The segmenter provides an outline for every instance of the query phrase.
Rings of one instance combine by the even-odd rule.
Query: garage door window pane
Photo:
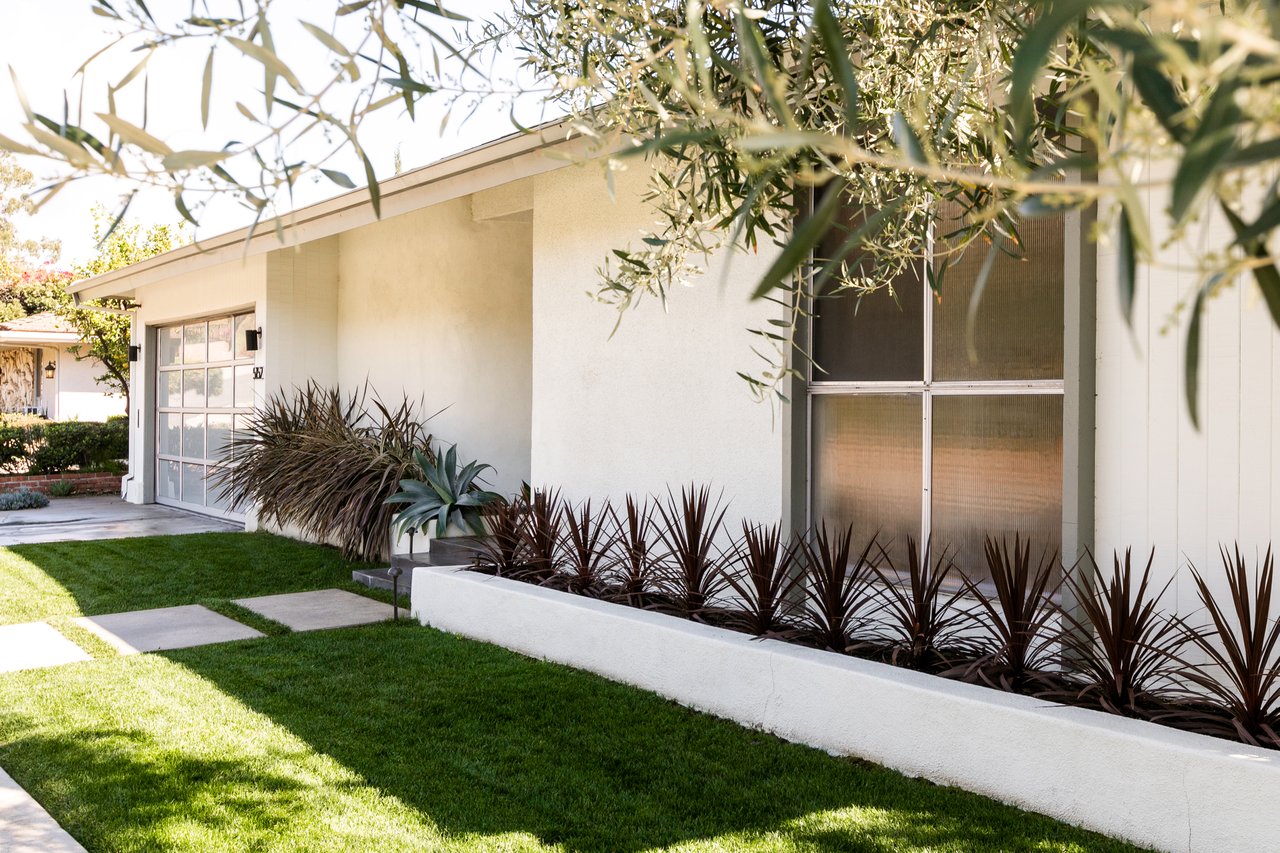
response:
[[[180,371],[167,371],[160,373],[158,382],[159,390],[159,407],[181,407],[181,387],[182,375]]]
[[[215,362],[231,360],[233,353],[233,330],[231,317],[208,321],[208,361]]]
[[[183,370],[183,406],[189,408],[205,407],[205,369]]]
[[[983,535],[1031,538],[1034,560],[1047,548],[1053,553],[1061,547],[1062,439],[1062,397],[1058,395],[998,396],[940,396],[934,398],[933,498],[932,509],[935,544],[951,546],[963,571],[984,577]]]
[[[160,461],[158,468],[158,477],[157,488],[159,496],[165,498],[177,499],[180,494],[180,468],[179,463],[170,461]]]
[[[254,403],[254,390],[252,372],[252,366],[236,366],[235,371],[235,387],[234,404],[236,408],[252,408]]]
[[[183,326],[183,336],[184,346],[183,361],[187,364],[195,364],[207,361],[207,331],[205,323],[195,323]]]
[[[183,418],[182,443],[183,457],[203,459],[205,451],[205,414],[184,414]]]
[[[228,367],[221,368],[209,368],[207,372],[207,404],[209,408],[230,408],[233,403],[232,368]]]
[[[181,456],[181,416],[173,413],[161,413],[159,417],[159,434],[158,438],[159,452],[164,455]]]
[[[182,327],[170,327],[159,330],[160,358],[160,364],[164,366],[181,364],[182,352]]]
[[[230,445],[232,430],[232,414],[209,414],[207,421],[208,458],[212,460],[220,460],[228,457],[230,453]]]
[[[204,479],[204,465],[184,463],[182,475],[182,501],[199,505],[203,505],[205,488]]]
[[[841,527],[853,523],[860,548],[876,533],[887,548],[892,539],[895,552],[904,545],[907,535],[919,539],[922,492],[922,396],[914,394],[878,395],[824,396],[813,397],[814,523],[826,522]]]

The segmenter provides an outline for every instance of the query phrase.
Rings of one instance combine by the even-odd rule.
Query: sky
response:
[[[66,92],[73,110],[81,101],[85,115],[106,110],[107,85],[122,79],[140,55],[116,50],[95,61],[81,79],[75,75],[82,62],[113,40],[110,22],[92,13],[89,0],[5,0],[0,31],[0,58],[13,69],[34,111],[60,117]],[[225,142],[253,129],[235,107],[238,100],[260,114],[263,108],[262,67],[225,49],[217,53],[209,128],[201,128],[199,101],[207,47],[196,45],[156,56],[146,66],[148,130],[177,148],[220,149]],[[509,98],[489,98],[469,119],[455,109],[442,135],[440,129],[445,110],[433,103],[421,102],[414,122],[401,107],[388,108],[367,121],[361,137],[380,180],[393,176],[397,150],[404,171],[513,132]],[[58,238],[62,243],[61,267],[93,256],[92,209],[96,203],[114,210],[134,185],[101,176],[67,185],[33,217],[16,223],[22,236]],[[277,0],[272,17],[277,50],[307,83],[309,71],[327,73],[327,51],[296,23],[303,16],[327,30],[329,5],[301,0]],[[145,224],[180,222],[171,193],[149,188],[140,192],[129,208],[128,219]],[[254,215],[240,205],[224,199],[205,210],[195,236],[204,238],[249,225]],[[24,116],[14,87],[6,75],[0,74],[0,133],[22,141]],[[304,179],[295,190],[294,207],[302,207],[346,191],[329,181]],[[117,96],[118,113],[140,125],[143,74]],[[506,8],[510,0],[455,0],[455,6],[475,18]],[[157,16],[190,14],[189,0],[151,0],[150,7]],[[35,172],[38,186],[57,175],[49,163],[23,158],[23,165]],[[518,110],[522,122],[541,120],[541,106],[528,97]],[[514,75],[515,63],[511,57],[497,57],[495,79]],[[337,166],[363,185],[363,171],[353,156]],[[313,156],[317,146],[304,149]]]

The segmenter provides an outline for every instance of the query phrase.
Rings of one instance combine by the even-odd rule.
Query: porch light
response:
[[[54,378],[57,367],[53,361],[49,361],[44,368],[44,377],[51,380]]]
[[[136,363],[139,359],[141,346],[137,345],[129,345],[128,352],[128,361],[131,363]]]
[[[262,330],[259,326],[257,329],[245,329],[245,347],[247,351],[253,352],[259,350],[260,341],[262,334]]]

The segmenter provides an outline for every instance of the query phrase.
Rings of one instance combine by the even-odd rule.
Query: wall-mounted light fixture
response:
[[[57,367],[54,361],[50,361],[45,365],[44,372],[44,377],[51,380],[54,378]]]
[[[263,335],[261,327],[255,329],[249,329],[245,330],[245,342],[246,350],[251,352],[259,350],[260,342]]]
[[[141,347],[138,345],[129,345],[128,352],[128,362],[134,363],[139,360]]]

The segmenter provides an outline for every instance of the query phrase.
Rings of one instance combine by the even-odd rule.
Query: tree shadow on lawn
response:
[[[194,603],[202,600],[225,599],[351,585],[351,571],[363,565],[344,560],[336,549],[294,541],[264,533],[221,532],[82,542],[77,541],[13,546],[0,550],[0,624],[33,621],[57,615],[95,615]]]
[[[166,655],[424,815],[452,837],[524,832],[569,850],[636,851],[712,838],[728,845],[791,846],[837,850],[1125,850],[1134,848],[972,794],[928,784],[864,763],[831,756],[686,709],[654,695],[561,666],[528,659],[499,648],[404,624],[273,638],[269,641],[183,650]]]

